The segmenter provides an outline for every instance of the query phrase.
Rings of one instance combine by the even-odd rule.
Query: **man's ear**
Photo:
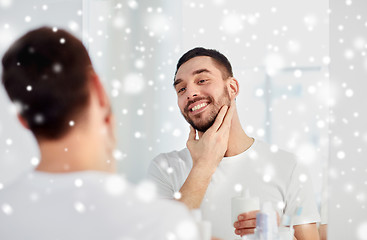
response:
[[[114,120],[110,103],[108,97],[100,80],[97,74],[93,71],[92,70],[91,77],[92,78],[91,80],[92,90],[90,91],[94,91],[98,99],[99,106],[103,108],[105,113],[104,120],[106,123],[110,124],[114,124]]]
[[[94,91],[95,92],[98,99],[98,102],[101,107],[104,107],[109,104],[108,103],[107,95],[106,94],[102,84],[97,74],[93,71],[92,70],[90,74],[91,80],[91,85],[92,91]]]
[[[30,129],[27,121],[19,114],[17,114],[18,119],[24,128],[29,129]]]
[[[231,99],[235,99],[239,93],[239,86],[238,82],[234,77],[230,77],[228,80],[228,88],[229,94],[231,98]]]

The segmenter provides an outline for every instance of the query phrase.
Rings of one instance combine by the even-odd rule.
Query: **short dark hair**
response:
[[[175,76],[177,72],[181,65],[193,58],[195,57],[202,56],[207,56],[212,58],[216,64],[223,67],[222,74],[223,79],[227,79],[229,77],[233,77],[232,67],[229,61],[223,54],[218,51],[214,49],[208,49],[201,47],[197,47],[190,50],[183,55],[179,60],[177,64],[176,69]]]
[[[2,78],[2,82],[11,100],[20,106],[20,114],[26,121],[30,129],[37,138],[57,139],[65,135],[70,129],[69,122],[79,117],[89,101],[88,83],[90,71],[92,65],[87,51],[80,40],[64,30],[60,29],[46,27],[42,27],[27,33],[15,42],[7,51],[2,60],[3,71]]]

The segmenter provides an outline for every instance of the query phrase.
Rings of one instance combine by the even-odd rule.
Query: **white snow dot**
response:
[[[249,125],[246,127],[246,132],[251,133],[255,130],[254,129],[253,126]]]
[[[75,202],[74,205],[75,210],[80,213],[84,213],[86,209],[85,205],[83,203],[79,202]]]
[[[344,188],[346,192],[350,192],[349,193],[353,191],[354,190],[354,186],[351,184],[346,184]]]
[[[360,193],[356,195],[356,200],[359,202],[364,202],[366,199],[366,197],[364,193]]]
[[[266,182],[270,182],[272,177],[270,176],[272,175],[265,174],[263,177],[263,181]]]
[[[112,97],[117,97],[119,95],[119,91],[116,89],[112,89],[111,92]]]
[[[82,179],[78,179],[80,178],[76,179],[75,179],[74,183],[76,187],[82,187],[83,186],[83,182]]]
[[[156,198],[156,185],[153,183],[149,181],[142,181],[136,188],[135,193],[140,200],[144,202],[150,202]]]
[[[121,160],[124,156],[124,155],[120,150],[116,149],[113,151],[113,155],[114,159],[119,160]]]
[[[182,133],[181,134],[181,130],[176,128],[176,129],[173,130],[172,135],[176,137],[180,137]]]
[[[345,3],[347,6],[353,5],[352,4],[352,0],[346,0]]]
[[[326,65],[330,64],[330,60],[331,61],[329,56],[325,56],[324,58],[323,56],[322,62]]]
[[[118,195],[122,193],[126,189],[127,185],[126,181],[121,177],[116,175],[117,176],[112,176],[107,178],[105,182],[105,188],[108,193],[112,195]]]
[[[138,109],[137,111],[137,115],[142,116],[144,114],[144,110],[142,109]]]
[[[243,186],[242,185],[238,183],[239,184],[235,184],[234,186],[234,190],[237,192],[241,192],[243,188]]]
[[[0,0],[0,7],[7,8],[11,6],[13,1],[14,0]]]
[[[64,44],[66,42],[64,38],[61,38],[60,41],[61,44]]]
[[[126,109],[122,109],[122,114],[126,115],[128,112],[128,110]]]
[[[79,30],[79,26],[77,22],[73,21],[70,21],[68,24],[69,29],[74,32],[78,31]]]
[[[354,47],[358,50],[363,50],[366,45],[365,43],[366,43],[364,39],[365,38],[359,37],[357,37],[353,42]]]
[[[263,96],[264,94],[264,90],[260,88],[259,87],[256,91],[256,96],[259,97]]]
[[[27,91],[32,91],[32,87],[33,86],[29,85],[26,87]]]
[[[124,91],[128,94],[136,94],[141,93],[144,87],[144,80],[142,76],[138,74],[134,73],[131,73],[127,75],[123,81],[123,87]]]
[[[306,182],[308,179],[307,175],[305,174],[300,174],[299,179],[300,182]]]
[[[71,120],[70,122],[69,120],[69,126],[71,126],[71,127],[75,125],[75,122]]]
[[[183,220],[177,225],[176,230],[178,238],[179,239],[187,239],[185,240],[193,239],[198,235],[197,228],[197,227],[193,221],[189,220]]]
[[[30,161],[31,165],[33,166],[37,166],[39,164],[40,160],[36,157],[32,157]]]
[[[115,27],[120,29],[124,27],[125,23],[125,20],[120,16],[118,16],[114,18],[113,23]]]
[[[265,130],[263,129],[259,129],[257,130],[257,134],[259,137],[263,137],[265,134]]]
[[[35,202],[39,200],[39,195],[37,193],[33,192],[34,193],[31,193],[29,197],[31,201]]]
[[[52,30],[53,32],[57,32],[58,30],[58,28],[57,27],[53,27]]]
[[[30,16],[26,16],[25,18],[25,22],[30,22],[31,21],[31,17]]]
[[[233,34],[237,33],[243,29],[242,20],[240,15],[236,14],[229,14],[225,16],[224,17],[222,20],[222,25],[221,23],[222,28],[226,33]]]
[[[277,145],[271,145],[270,149],[272,153],[273,152],[274,153],[278,151],[279,149]]]
[[[128,2],[128,6],[132,9],[137,9],[138,7],[138,2],[134,0],[129,0]]]
[[[3,183],[0,182],[0,189],[1,191],[4,187]]]
[[[166,171],[167,171],[168,174],[174,173],[172,172],[174,171],[172,167],[168,167]]]
[[[338,151],[337,154],[337,158],[342,159],[344,159],[346,155],[345,152],[341,151]]]
[[[142,69],[145,65],[144,61],[141,59],[139,59],[135,61],[135,67],[138,69]]]
[[[134,135],[135,138],[141,138],[142,134],[139,132],[135,132]]]
[[[13,212],[13,208],[8,204],[6,203],[2,205],[2,211],[7,215],[11,215]]]
[[[325,122],[323,120],[319,120],[318,122],[317,120],[317,127],[320,128],[324,128],[325,126]]]
[[[351,60],[354,56],[354,51],[350,49],[346,49],[348,50],[345,50],[344,55],[346,59]]]
[[[60,73],[62,70],[62,65],[58,63],[55,63],[53,66],[53,71],[56,73]]]
[[[300,78],[302,75],[302,71],[298,69],[294,71],[294,75],[296,78]]]
[[[346,96],[348,97],[352,97],[354,95],[354,91],[351,89],[347,89],[345,93]]]
[[[314,94],[316,91],[316,87],[312,85],[308,87],[308,93],[310,94]]]
[[[39,124],[42,124],[44,122],[44,118],[42,114],[36,114],[34,118],[34,121]]]
[[[48,6],[46,5],[42,5],[42,10],[46,11],[48,8]]]
[[[180,192],[175,192],[173,196],[176,200],[181,199],[182,195]]]
[[[6,143],[8,146],[12,145],[13,142],[12,139],[8,138],[7,140],[6,138]]]
[[[285,208],[285,203],[283,201],[279,201],[281,202],[278,202],[277,207],[282,210],[283,209]]]

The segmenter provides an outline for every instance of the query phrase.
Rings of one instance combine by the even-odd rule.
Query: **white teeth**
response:
[[[209,104],[205,103],[204,103],[197,105],[191,109],[191,111],[195,111],[202,108],[203,107],[207,106]]]

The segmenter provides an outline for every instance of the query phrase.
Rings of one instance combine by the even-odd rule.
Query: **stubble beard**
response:
[[[197,119],[195,124],[193,119],[189,117],[188,112],[189,111],[186,107],[185,110],[182,114],[188,123],[195,129],[201,132],[204,132],[208,130],[214,123],[221,107],[225,105],[230,106],[231,103],[229,94],[227,88],[223,88],[223,94],[218,98],[220,99],[218,102],[214,100],[211,96],[204,98],[200,98],[203,99],[208,99],[210,104],[212,105],[211,108],[209,115],[206,119],[202,119],[202,114],[199,114],[198,117],[194,117]]]

